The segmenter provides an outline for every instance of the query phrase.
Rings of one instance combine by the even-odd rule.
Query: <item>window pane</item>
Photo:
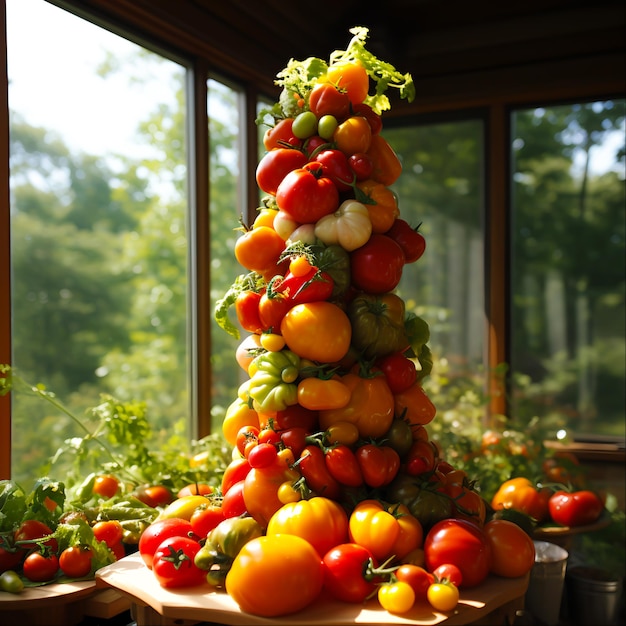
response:
[[[457,372],[476,371],[476,366],[483,366],[484,328],[484,237],[482,228],[483,206],[482,121],[468,121],[385,129],[384,135],[402,160],[403,173],[393,187],[398,194],[401,217],[424,234],[427,244],[424,256],[415,263],[405,266],[398,293],[405,299],[407,311],[412,311],[426,320],[430,327],[431,336],[429,344],[435,360],[443,359]]]
[[[31,383],[42,383],[81,419],[85,408],[98,405],[101,393],[109,393],[123,402],[139,401],[147,403],[150,423],[156,433],[171,434],[174,423],[189,422],[189,397],[187,299],[188,213],[185,120],[185,68],[41,0],[11,0],[7,3],[10,127],[12,271],[13,363],[19,375]],[[12,477],[19,481],[39,477],[38,468],[68,437],[85,435],[60,411],[28,393],[13,393]]]
[[[512,347],[511,364],[514,377],[514,411],[521,417],[539,416],[556,431],[563,428],[569,435],[623,438],[625,433],[625,407],[624,386],[626,357],[624,319],[625,259],[624,132],[624,100],[519,110],[513,116],[513,151]]]
[[[208,80],[209,137],[210,151],[210,194],[211,297],[212,311],[220,299],[224,298],[230,286],[244,269],[237,263],[234,253],[234,246],[238,235],[237,228],[245,204],[242,200],[241,182],[242,134],[243,123],[240,103],[243,96],[241,92],[215,80]],[[235,359],[235,351],[244,334],[237,339],[220,328],[213,317],[211,321],[211,358],[213,382],[212,397],[212,431],[221,433],[221,424],[227,408],[237,396],[237,389],[243,374]],[[229,315],[234,325],[239,328],[232,308]]]

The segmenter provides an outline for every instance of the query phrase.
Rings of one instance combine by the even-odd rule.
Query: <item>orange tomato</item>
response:
[[[213,493],[213,488],[209,485],[205,483],[190,483],[179,490],[177,494],[178,498],[189,495],[207,495]]]
[[[540,489],[532,482],[528,479],[524,477],[517,477],[503,482],[492,498],[491,505],[494,510],[511,509],[519,511],[529,516],[538,522],[545,520],[549,515],[548,502],[553,492],[547,487]]]
[[[402,165],[396,153],[387,141],[379,134],[371,136],[369,147],[366,153],[371,159],[373,163],[373,169],[372,178],[377,181],[385,185],[389,186],[396,182],[402,171]]]
[[[418,427],[428,424],[434,419],[436,412],[436,408],[425,392],[418,380],[414,384],[407,389],[399,393],[394,395],[395,407],[395,414],[399,416],[403,415],[405,420],[409,422],[413,429],[419,431]]]
[[[285,247],[285,242],[276,231],[268,226],[260,226],[244,232],[236,241],[234,250],[237,261],[246,269],[257,272],[264,276],[269,275],[270,277],[277,273],[278,260]]]
[[[395,194],[386,186],[374,180],[368,179],[357,183],[357,187],[366,194],[372,203],[369,202],[365,203],[370,219],[372,226],[372,232],[381,234],[387,232],[392,226],[397,218],[400,214]]]
[[[357,104],[363,102],[368,95],[369,87],[369,77],[364,67],[357,62],[340,62],[329,66],[326,77],[329,82],[337,86],[346,92],[352,104]]]
[[[291,308],[284,316],[281,323],[280,331],[289,349],[302,358],[323,363],[332,363],[341,360],[347,353],[350,347],[351,335],[351,323],[345,312],[335,304],[327,301],[318,301],[299,304]]]
[[[347,156],[357,153],[367,153],[372,137],[371,127],[365,118],[361,116],[351,116],[339,125],[332,136],[337,148]]]

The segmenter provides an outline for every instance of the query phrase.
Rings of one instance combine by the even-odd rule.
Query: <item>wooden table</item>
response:
[[[96,580],[47,585],[24,589],[20,594],[0,593],[0,624],[6,625],[69,626],[77,624],[87,616],[108,619],[130,608],[131,603],[127,596],[111,588],[107,589],[96,588]]]
[[[415,626],[458,626],[472,624],[506,626],[514,623],[516,611],[522,610],[529,577],[510,579],[491,577],[477,587],[462,591],[460,603],[454,612],[444,613],[434,611],[426,601],[417,603],[410,612],[401,616],[392,615],[381,608],[375,598],[364,605],[343,603],[325,596],[299,613],[277,618],[263,618],[241,612],[237,604],[227,593],[215,589],[207,584],[199,587],[176,590],[163,589],[137,553],[99,570],[96,574],[97,586],[109,586],[128,596],[131,603],[131,613],[138,626],[189,626],[193,624],[204,623],[232,626],[280,625],[297,626],[374,626],[402,624],[411,624]]]

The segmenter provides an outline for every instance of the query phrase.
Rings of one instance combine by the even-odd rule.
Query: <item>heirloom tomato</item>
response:
[[[544,521],[548,516],[548,503],[553,492],[547,488],[540,488],[528,479],[524,477],[517,477],[508,480],[501,484],[491,500],[491,505],[494,510],[511,509],[521,512],[529,516],[538,522]]]
[[[326,379],[314,377],[309,377],[301,380],[298,385],[298,403],[305,408],[312,410],[322,410],[342,408],[349,402],[351,395],[349,388],[339,379],[332,378]]]
[[[383,136],[379,134],[372,134],[369,147],[366,153],[371,159],[373,163],[373,169],[372,178],[377,181],[387,186],[390,186],[397,181],[402,171],[402,165],[397,155],[393,149]]]
[[[360,63],[353,61],[342,61],[337,63],[331,64],[328,68],[325,79],[330,83],[334,85],[347,95],[352,105],[356,105],[362,103],[368,95],[369,87],[369,77],[366,70]]]
[[[604,508],[604,504],[600,498],[595,492],[588,490],[582,490],[571,492],[561,490],[554,493],[549,500],[549,510],[550,516],[554,522],[563,526],[574,527],[586,525],[596,522],[601,515]]]
[[[351,390],[351,396],[349,402],[344,406],[337,409],[321,410],[318,417],[320,428],[325,431],[337,422],[350,422],[356,425],[362,438],[373,438],[382,437],[388,430],[394,418],[394,399],[383,375],[366,377],[353,372],[349,372],[341,377],[342,382]]]
[[[164,540],[156,549],[153,559],[152,570],[161,587],[170,588],[194,587],[206,583],[206,572],[195,565],[194,560],[202,545],[197,541],[188,537],[175,536]]]
[[[389,237],[383,234],[372,234],[368,241],[359,248],[351,252],[351,276],[353,284],[356,288],[371,294],[383,294],[393,291],[399,284],[405,262],[404,253],[398,244]]]
[[[338,120],[343,120],[349,115],[350,109],[350,99],[348,94],[340,88],[330,82],[318,82],[312,90],[309,96],[309,109],[319,118],[325,115],[332,115]]]
[[[370,125],[365,118],[361,116],[351,116],[339,124],[333,135],[333,140],[337,148],[348,157],[355,153],[366,153],[370,146],[372,134]]]
[[[486,523],[483,528],[491,553],[491,572],[499,576],[510,578],[522,577],[529,572],[535,563],[535,549],[533,540],[521,527],[510,521],[502,519],[493,519]]]
[[[400,458],[396,450],[389,446],[371,443],[367,443],[358,447],[355,452],[355,456],[363,477],[364,482],[369,486],[375,488],[384,486],[389,484],[396,476],[400,467]]]
[[[365,547],[355,543],[341,543],[330,549],[323,557],[324,577],[324,587],[333,597],[343,602],[362,603],[376,590],[376,575],[373,570],[375,565],[372,553]]]
[[[242,340],[236,350],[235,358],[237,363],[244,372],[248,373],[248,369],[250,364],[257,355],[261,348],[260,339],[260,334],[250,334]]]
[[[434,418],[436,414],[436,408],[418,381],[417,381],[402,392],[394,394],[395,414],[402,417],[409,422],[414,429],[429,424]]]
[[[313,546],[306,540],[294,535],[278,534],[254,538],[247,542],[236,556],[226,577],[225,586],[228,593],[235,601],[243,612],[264,617],[275,617],[291,614],[303,609],[317,599],[323,587],[324,575],[322,560]]]
[[[266,533],[268,536],[280,534],[296,535],[308,541],[318,552],[321,558],[333,547],[346,541],[348,537],[348,517],[343,507],[337,502],[328,498],[318,496],[310,499],[285,504],[270,518]]]
[[[349,252],[361,247],[369,240],[372,230],[372,225],[367,208],[362,203],[352,199],[348,199],[342,202],[335,212],[320,219],[314,226],[314,234],[321,242],[328,246],[338,245],[344,250]]]
[[[309,162],[304,167],[294,170],[287,174],[278,187],[276,194],[276,201],[278,208],[298,223],[314,223],[324,216],[332,213],[339,207],[339,193],[335,184],[325,173],[325,168],[321,163]]]
[[[91,571],[94,552],[92,547],[80,545],[72,545],[63,550],[60,555],[58,561],[59,567],[64,574],[71,578],[81,578],[87,576]]]
[[[325,460],[325,455],[321,448],[315,444],[305,446],[301,453],[298,462],[298,467],[300,472],[304,478],[309,489],[318,495],[335,500],[340,498],[341,494],[341,485],[334,477],[327,467]]]
[[[287,174],[293,170],[302,168],[308,160],[304,153],[298,149],[288,148],[277,148],[268,152],[262,157],[257,166],[256,173],[256,180],[259,187],[264,192],[275,196],[279,185]]]
[[[193,535],[193,528],[189,520],[181,518],[174,518],[172,517],[154,521],[147,527],[141,535],[138,544],[138,549],[141,557],[147,567],[151,569],[153,560],[154,554],[161,543],[166,539],[170,537],[189,537]]]
[[[368,360],[385,356],[392,353],[405,350],[408,346],[408,338],[404,327],[405,307],[404,301],[397,295],[393,293],[376,294],[362,293],[353,298],[348,307],[348,313],[352,326],[352,346]]]
[[[47,582],[52,580],[56,575],[59,569],[59,561],[56,554],[48,550],[41,552],[37,550],[27,555],[22,565],[22,572],[25,578],[32,582]]]
[[[351,334],[352,330],[349,318],[339,306],[327,301],[319,301],[295,305],[286,313],[281,323],[280,330],[290,350],[297,354],[302,358],[325,363],[331,363],[341,360],[346,354],[350,346]]]
[[[389,505],[377,500],[370,499],[358,502],[349,517],[349,536],[351,541],[367,548],[381,562],[393,557],[399,561],[414,550],[422,547],[423,537],[423,530],[419,521],[402,505]]]
[[[424,237],[418,230],[413,228],[404,220],[398,217],[394,221],[389,229],[384,233],[389,237],[398,243],[402,249],[405,257],[405,263],[409,264],[418,260],[424,253],[426,246],[426,241]]]
[[[334,479],[342,485],[350,487],[360,487],[364,482],[363,475],[357,459],[351,447],[343,444],[332,445],[332,446],[325,451],[324,456],[327,469]]]
[[[364,194],[367,199],[365,202],[370,218],[372,225],[372,232],[381,234],[387,232],[391,228],[399,214],[399,209],[395,193],[385,185],[371,179],[356,183],[356,187]]]
[[[462,587],[474,587],[483,581],[490,572],[492,560],[491,548],[485,534],[481,528],[469,521],[456,519],[443,519],[435,524],[428,532],[424,541],[424,556],[427,569],[433,571],[442,564],[450,563],[455,565],[462,571]]]

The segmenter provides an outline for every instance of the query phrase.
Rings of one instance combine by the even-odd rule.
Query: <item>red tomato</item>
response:
[[[316,222],[324,216],[335,212],[339,205],[339,193],[335,184],[325,173],[325,168],[321,163],[311,162],[306,164],[303,168],[297,169],[287,174],[279,186],[276,195],[276,202],[280,210],[288,215],[295,221],[302,224]]]
[[[188,537],[193,535],[193,529],[190,521],[180,518],[164,518],[166,519],[157,520],[148,526],[141,535],[138,544],[138,549],[141,557],[148,568],[152,569],[154,554],[159,545],[166,539],[172,537]]]
[[[401,352],[397,352],[381,358],[377,361],[376,365],[384,374],[389,387],[393,394],[401,393],[414,384],[417,379],[417,370],[414,361],[408,358]]]
[[[178,536],[166,539],[158,546],[154,554],[153,565],[152,569],[160,585],[165,588],[194,587],[206,582],[206,571],[199,568],[194,564],[194,559],[201,547],[198,541],[185,537]]]
[[[368,576],[375,564],[372,553],[366,548],[356,543],[342,543],[329,550],[323,557],[324,575],[324,587],[335,598],[344,602],[361,603],[376,590],[376,582]]]
[[[209,505],[207,506],[196,509],[189,520],[194,534],[201,539],[206,538],[210,531],[225,519],[223,510],[220,506],[214,505]]]
[[[256,181],[261,190],[268,194],[275,195],[279,185],[287,174],[292,171],[301,168],[306,164],[308,160],[306,155],[298,149],[288,148],[277,148],[266,153],[259,162],[256,171]]]
[[[441,565],[449,563],[456,565],[461,571],[463,580],[462,587],[474,587],[484,580],[490,572],[491,564],[491,549],[484,532],[476,525],[466,520],[450,519],[443,519],[435,524],[428,533],[424,541],[424,555],[426,568],[431,572]]]
[[[342,120],[346,118],[350,111],[350,98],[346,92],[329,83],[318,83],[312,90],[309,97],[309,109],[319,118],[325,115],[332,115],[338,120]]]
[[[71,578],[82,578],[90,574],[92,567],[92,562],[94,555],[93,548],[79,545],[75,545],[67,548],[61,552],[59,559],[59,566],[65,575]]]
[[[365,153],[354,153],[348,159],[348,164],[350,169],[356,178],[357,181],[363,181],[368,179],[371,177],[373,170],[373,163],[370,157]]]
[[[24,549],[31,549],[37,547],[37,540],[52,534],[53,532],[50,527],[38,520],[27,520],[22,522],[14,533],[13,538],[15,544]],[[58,546],[57,540],[53,537],[42,543],[53,552],[57,552]]]
[[[302,141],[293,135],[292,129],[294,118],[287,118],[279,121],[272,127],[267,129],[264,135],[263,143],[266,150],[270,150],[288,145],[296,147],[301,147]]]
[[[47,582],[54,579],[59,569],[59,560],[55,553],[49,552],[45,555],[38,551],[30,553],[24,561],[22,568],[23,575],[29,580],[33,582]]]
[[[235,301],[235,312],[239,323],[243,329],[249,332],[258,334],[262,332],[263,328],[259,315],[259,303],[262,293],[248,290],[239,293]]]
[[[425,598],[427,593],[428,587],[435,582],[435,578],[433,574],[429,572],[422,567],[417,565],[407,563],[400,565],[394,574],[398,580],[408,583],[413,589],[417,598]]]
[[[355,452],[355,456],[362,473],[364,481],[368,486],[376,488],[389,484],[396,476],[400,467],[400,458],[396,450],[387,445],[365,444],[359,447]]]
[[[354,104],[352,108],[353,114],[363,116],[368,122],[373,136],[379,134],[382,129],[382,118],[368,105],[364,103],[357,103],[359,104]]]
[[[283,318],[292,307],[293,303],[288,296],[275,289],[270,286],[262,295],[259,301],[258,311],[262,329],[270,332],[279,333],[280,326]]]
[[[458,566],[450,563],[439,565],[432,573],[433,575],[438,582],[442,582],[447,581],[453,584],[457,587],[460,587],[462,583],[462,573]]]
[[[405,263],[412,263],[418,260],[424,253],[426,246],[426,241],[424,237],[417,228],[413,228],[404,220],[397,217],[391,228],[385,234],[399,244],[403,251],[405,258]]]
[[[356,288],[371,294],[381,294],[393,291],[400,282],[405,261],[404,253],[399,245],[389,237],[383,234],[373,234],[365,244],[351,253],[351,273],[352,283]]]
[[[117,494],[119,487],[119,481],[115,476],[109,475],[100,475],[95,478],[92,492],[106,498],[111,498]]]
[[[246,458],[240,458],[238,459],[234,459],[227,467],[223,474],[221,488],[222,494],[226,494],[234,484],[245,478],[251,468]]]
[[[163,485],[152,485],[150,486],[144,486],[137,489],[136,496],[139,500],[148,506],[155,508],[160,506],[164,506],[172,502],[175,499],[172,491]]]
[[[26,551],[19,549],[11,549],[0,546],[0,574],[6,571],[15,569],[19,565],[26,554]]]
[[[514,523],[503,519],[493,519],[485,524],[483,529],[489,545],[492,557],[491,572],[501,577],[514,578],[524,576],[533,567],[535,559],[535,547],[532,539],[521,527]]]
[[[548,503],[550,516],[554,522],[566,526],[573,527],[591,524],[599,518],[604,509],[604,505],[597,493],[587,490],[574,491],[576,492],[557,491],[551,497]]]
[[[110,548],[122,541],[123,535],[123,528],[121,524],[118,520],[104,520],[95,523],[92,528],[95,538],[99,541],[105,542],[109,548]]]
[[[326,168],[326,173],[333,181],[340,192],[351,190],[355,176],[350,168],[347,156],[339,150],[333,149],[329,149],[321,152],[314,157],[316,161],[323,164]]]
[[[244,480],[240,480],[240,481],[231,486],[227,492],[223,496],[221,507],[224,518],[236,517],[245,513],[246,511],[246,507],[243,495],[244,484]]]

